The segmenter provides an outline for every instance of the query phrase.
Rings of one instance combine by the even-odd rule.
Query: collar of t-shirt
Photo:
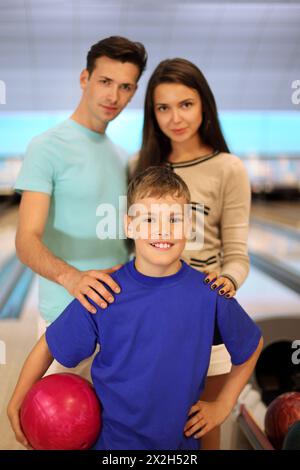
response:
[[[158,277],[154,277],[145,275],[138,271],[135,266],[135,259],[134,257],[126,266],[129,275],[137,282],[146,286],[151,287],[157,287],[161,288],[168,287],[171,285],[177,284],[179,282],[188,274],[189,270],[189,266],[181,258],[181,266],[179,270],[174,274],[166,276]]]

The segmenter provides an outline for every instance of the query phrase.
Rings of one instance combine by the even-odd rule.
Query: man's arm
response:
[[[104,300],[108,302],[112,302],[113,298],[111,294],[100,281],[102,281],[110,287],[114,292],[120,293],[119,285],[108,275],[121,267],[119,265],[107,270],[100,270],[80,271],[54,255],[43,242],[42,238],[45,228],[48,216],[50,204],[50,196],[45,193],[29,191],[24,191],[20,204],[19,217],[19,221],[16,238],[16,246],[17,254],[20,260],[38,274],[63,286],[73,297],[77,298],[80,302],[89,312],[93,313],[97,312],[94,307],[85,297],[88,296],[101,308],[106,308],[107,304]],[[102,300],[97,293],[98,293],[104,298]]]
[[[259,356],[263,347],[263,339],[262,336],[255,351],[248,360],[241,364],[236,366],[233,365],[230,373],[228,374],[226,382],[215,402],[209,402],[199,401],[190,409],[189,416],[193,416],[187,422],[184,429],[185,435],[188,437],[196,433],[194,437],[196,438],[200,438],[215,427],[223,423],[232,410],[241,392],[247,383],[254,369]]]
[[[36,382],[41,379],[53,361],[53,357],[50,352],[44,335],[43,335],[33,349],[26,360],[21,371],[18,381],[7,408],[8,417],[17,440],[26,447],[31,448],[22,430],[20,423],[20,408],[27,393]]]

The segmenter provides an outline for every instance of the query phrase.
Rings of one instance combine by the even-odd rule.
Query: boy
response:
[[[26,361],[8,408],[8,414],[18,440],[28,445],[20,427],[19,410],[25,395],[35,381],[41,378],[54,358],[66,366],[72,367],[92,354],[99,342],[101,350],[94,359],[92,370],[93,383],[103,407],[103,427],[94,449],[173,449],[198,449],[199,444],[197,439],[226,419],[253,370],[262,347],[261,332],[234,299],[225,299],[206,287],[202,281],[205,275],[188,266],[180,257],[185,245],[187,220],[183,215],[183,207],[191,200],[188,188],[179,176],[166,167],[151,167],[132,180],[128,190],[129,213],[125,216],[126,235],[135,239],[136,257],[112,275],[122,288],[122,293],[106,311],[99,309],[95,315],[90,315],[78,301],[74,300],[57,320],[51,324]],[[203,389],[212,346],[215,320],[219,328],[234,365],[224,388],[215,402],[207,403],[198,401]]]

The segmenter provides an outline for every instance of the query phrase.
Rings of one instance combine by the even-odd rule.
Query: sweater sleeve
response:
[[[251,198],[251,192],[249,178],[245,166],[241,160],[235,157],[232,163],[230,170],[226,176],[223,192],[223,205],[221,219],[221,234],[223,254],[223,262],[220,275],[226,276],[234,282],[236,288],[239,288],[246,278],[249,271],[248,240],[249,222]]]

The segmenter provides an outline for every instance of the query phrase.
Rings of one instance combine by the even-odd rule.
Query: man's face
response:
[[[96,59],[94,71],[89,75],[86,69],[81,73],[80,82],[83,93],[83,99],[86,105],[88,112],[93,120],[95,119],[105,126],[109,122],[118,116],[131,99],[137,88],[137,82],[139,74],[139,69],[137,65],[127,62],[123,63],[119,61],[111,59],[105,56]]]

